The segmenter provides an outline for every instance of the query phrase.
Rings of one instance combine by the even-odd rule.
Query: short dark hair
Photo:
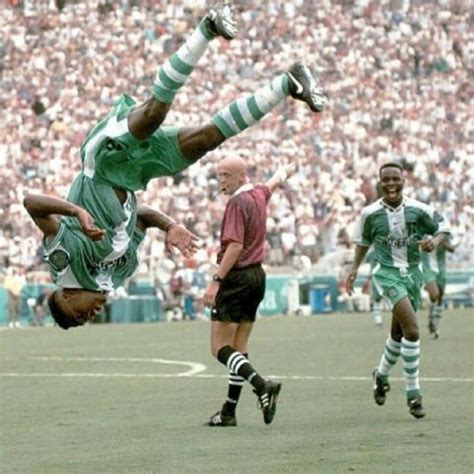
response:
[[[65,314],[58,304],[55,297],[58,290],[56,290],[48,297],[48,306],[51,314],[53,318],[58,325],[60,327],[65,330],[69,329],[70,327],[74,327],[80,325],[80,323],[74,319]]]
[[[383,164],[379,169],[379,177],[381,176],[382,170],[386,168],[393,167],[398,168],[403,174],[404,169],[401,163],[393,161],[394,162],[388,162]]]

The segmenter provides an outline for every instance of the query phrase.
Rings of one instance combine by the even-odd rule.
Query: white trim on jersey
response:
[[[131,240],[131,236],[127,232],[127,228],[130,222],[132,214],[132,194],[129,192],[127,192],[127,199],[123,206],[123,208],[126,218],[121,224],[114,229],[114,235],[111,244],[113,249],[111,253],[104,258],[104,262],[111,262],[123,256],[126,252],[129,246]]]
[[[117,116],[115,115],[110,117],[105,127],[101,130],[85,145],[84,152],[84,159],[83,172],[86,177],[90,178],[94,177],[96,167],[95,156],[97,150],[105,138],[115,138],[129,132],[128,123],[128,118],[126,117],[119,122],[117,120]]]
[[[395,209],[386,209],[386,213],[391,237],[406,239],[407,235],[405,212],[405,207],[406,203],[404,200],[402,204]],[[409,268],[408,257],[408,248],[406,244],[404,245],[391,245],[390,248],[393,264],[397,268]]]

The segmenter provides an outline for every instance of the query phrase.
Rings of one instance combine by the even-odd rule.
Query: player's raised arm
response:
[[[137,226],[144,232],[149,228],[154,227],[166,232],[165,243],[167,251],[172,252],[175,246],[187,259],[194,254],[197,249],[197,245],[198,237],[183,226],[175,223],[169,216],[162,212],[143,205],[138,208],[138,217]]]
[[[92,216],[84,209],[66,200],[46,195],[27,194],[23,201],[23,205],[34,221],[35,223],[45,236],[52,236],[56,234],[59,228],[59,221],[56,216],[65,216],[74,217],[78,219],[85,234],[93,240],[99,240],[105,235],[105,231],[96,227]]]

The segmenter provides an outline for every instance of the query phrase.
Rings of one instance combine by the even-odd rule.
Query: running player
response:
[[[189,128],[161,126],[177,92],[185,83],[198,61],[204,54],[210,41],[219,36],[227,40],[233,39],[238,31],[231,7],[224,5],[206,15],[181,47],[158,69],[150,98],[139,105],[129,95],[122,95],[111,112],[92,129],[81,148],[82,171],[74,181],[67,201],[45,196],[27,196],[24,204],[45,237],[45,253],[55,282],[60,288],[51,295],[49,301],[53,316],[61,327],[65,328],[83,323],[102,307],[105,299],[102,293],[109,291],[131,275],[137,266],[136,249],[143,236],[141,230],[152,225],[167,231],[169,245],[178,247],[182,252],[193,252],[195,244],[194,236],[178,226],[161,213],[151,215],[150,211],[137,215],[137,205],[134,192],[146,188],[148,182],[156,177],[173,175],[183,170],[228,139],[253,125],[289,96],[305,102],[314,113],[322,111],[326,103],[326,97],[319,81],[306,65],[296,64],[251,95],[239,98],[219,111],[208,124]],[[59,221],[55,215],[64,216]]]
[[[382,198],[364,208],[355,235],[356,248],[353,268],[347,279],[347,290],[351,295],[359,267],[365,257],[370,246],[374,245],[378,264],[373,273],[373,281],[381,293],[392,305],[392,319],[391,328],[379,366],[373,371],[375,403],[383,405],[390,387],[388,378],[390,370],[401,355],[405,382],[406,394],[409,411],[415,418],[421,418],[425,416],[419,380],[420,339],[416,313],[419,306],[423,279],[419,265],[421,252],[431,252],[448,238],[449,228],[447,222],[432,207],[415,200],[403,196],[404,179],[402,167],[396,163],[387,163],[379,169],[379,179]],[[426,235],[434,235],[432,239],[421,239]]]
[[[450,241],[445,241],[438,246],[433,254],[422,254],[422,264],[425,287],[428,293],[430,300],[430,304],[428,316],[428,328],[430,333],[435,339],[439,339],[439,324],[442,317],[443,305],[446,283],[446,262],[447,252],[454,252],[454,247]]]

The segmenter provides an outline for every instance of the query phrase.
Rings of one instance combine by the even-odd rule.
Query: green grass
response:
[[[392,389],[385,407],[377,407],[372,400],[371,370],[378,363],[387,331],[374,328],[370,314],[335,314],[303,318],[265,317],[256,324],[250,349],[251,361],[262,374],[272,374],[282,379],[283,387],[276,418],[272,425],[265,427],[250,389],[246,387],[239,406],[238,427],[224,429],[203,427],[202,423],[221,406],[226,390],[225,369],[209,355],[209,325],[205,322],[165,323],[134,325],[95,325],[65,332],[55,328],[0,331],[0,473],[292,473],[474,473],[474,317],[466,310],[447,313],[442,321],[442,337],[435,342],[426,335],[426,315],[422,313],[422,387],[428,416],[422,420],[414,420],[409,414],[405,402],[401,366],[393,370]],[[188,361],[203,364],[208,368],[196,376],[176,377],[190,367],[164,364],[150,359]]]

